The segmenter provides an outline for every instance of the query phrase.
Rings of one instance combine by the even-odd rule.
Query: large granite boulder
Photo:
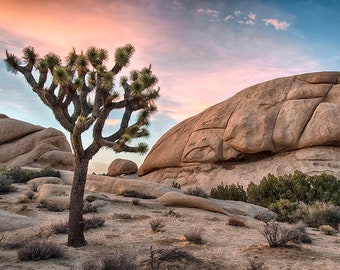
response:
[[[117,176],[133,174],[137,173],[138,169],[138,167],[136,163],[130,160],[124,159],[120,159],[120,158],[112,161],[108,168],[108,175],[113,177]]]
[[[182,185],[198,185],[208,190],[222,182],[228,184],[237,182],[246,186],[252,181],[258,182],[269,173],[280,174],[291,173],[297,169],[307,173],[315,173],[326,172],[331,173],[340,178],[340,72],[318,72],[275,79],[249,87],[230,98],[205,110],[197,115],[185,120],[174,127],[161,137],[151,150],[139,170],[139,175],[148,180],[171,184],[174,180]]]
[[[9,118],[4,115],[1,115],[0,120],[0,165],[8,167],[19,166],[42,167],[50,167],[58,169],[73,170],[74,168],[74,157],[71,151],[71,148],[64,134],[61,132],[53,128],[45,128],[22,121]]]

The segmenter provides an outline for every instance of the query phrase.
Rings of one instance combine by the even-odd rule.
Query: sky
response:
[[[149,138],[143,140],[151,148],[164,133],[179,122],[202,111],[211,106],[231,97],[236,93],[249,86],[275,78],[316,71],[340,71],[340,36],[339,32],[340,18],[340,1],[335,0],[192,0],[53,0],[0,0],[0,112],[10,117],[46,127],[53,127],[63,131],[68,138],[70,137],[55,119],[51,111],[43,105],[20,74],[15,75],[7,71],[4,62],[6,48],[10,52],[21,56],[22,48],[33,45],[41,57],[50,52],[54,52],[63,57],[74,47],[78,52],[92,46],[107,49],[112,57],[107,66],[114,65],[112,60],[115,49],[129,43],[133,44],[136,50],[130,65],[123,73],[133,69],[140,69],[152,63],[152,69],[159,79],[160,93],[161,97],[157,102],[158,112],[153,115],[149,129],[151,134]],[[135,161],[139,166],[145,157],[138,154],[117,154],[108,150],[102,150],[91,160],[89,172],[103,173],[114,158],[125,158]],[[108,122],[108,128],[113,130],[119,119],[112,113]],[[89,143],[91,139],[90,134],[85,134],[84,143]]]

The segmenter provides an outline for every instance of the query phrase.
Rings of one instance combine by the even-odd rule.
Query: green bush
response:
[[[291,202],[303,202],[307,204],[311,204],[317,201],[325,202],[329,202],[334,204],[340,206],[340,181],[335,177],[326,173],[319,175],[309,176],[299,171],[296,171],[292,174],[275,177],[274,175],[270,174],[263,178],[259,184],[250,183],[247,188],[248,202],[262,206],[267,207],[281,199],[285,199]]]
[[[210,197],[213,198],[221,200],[228,200],[243,201],[247,202],[247,195],[245,190],[244,190],[242,185],[236,184],[238,185],[233,184],[228,186],[222,183],[216,187],[212,188],[210,193]]]
[[[25,183],[34,178],[38,177],[39,173],[38,171],[29,170],[20,168],[21,167],[16,166],[16,167],[9,168],[6,172],[7,177],[11,179],[16,183]]]
[[[276,220],[283,222],[295,223],[297,220],[296,211],[298,207],[298,203],[296,202],[292,202],[287,199],[281,199],[275,202],[274,202],[269,205],[269,210],[270,210],[278,215]]]
[[[44,168],[39,172],[39,176],[37,177],[55,177],[60,178],[61,176],[60,171],[47,167],[45,168]]]
[[[205,198],[206,198],[210,197],[208,195],[202,188],[198,187],[193,187],[195,188],[188,188],[185,192],[185,194],[189,195],[194,196]]]
[[[1,175],[0,176],[0,194],[4,194],[8,193],[13,190],[12,184],[12,180],[7,178],[5,177],[7,176]]]
[[[41,177],[59,177],[60,179],[60,172],[56,170],[49,168],[45,168],[40,171],[30,170],[21,168],[17,166],[7,169],[5,173],[7,177],[13,180],[13,182],[18,183],[25,183],[34,178]]]

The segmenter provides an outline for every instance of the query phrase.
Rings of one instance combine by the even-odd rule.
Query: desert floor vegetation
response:
[[[340,263],[340,242],[338,234],[328,235],[323,229],[307,227],[306,224],[288,224],[276,221],[280,229],[280,234],[288,238],[273,249],[266,238],[260,232],[270,219],[262,221],[248,216],[239,216],[234,214],[229,216],[197,209],[173,207],[161,207],[152,199],[139,199],[140,204],[144,207],[134,205],[132,201],[136,197],[127,197],[104,193],[110,203],[97,208],[95,215],[91,213],[83,216],[89,220],[93,220],[88,224],[97,224],[94,228],[85,231],[88,242],[87,246],[80,248],[67,247],[66,223],[68,216],[68,211],[58,212],[52,212],[44,208],[38,208],[39,204],[34,197],[18,204],[18,197],[25,196],[32,188],[24,183],[12,183],[15,191],[0,195],[0,209],[17,213],[23,216],[36,220],[38,224],[9,231],[2,231],[3,222],[0,226],[0,245],[1,253],[0,268],[5,269],[57,269],[105,269],[103,265],[113,265],[126,263],[126,253],[133,269],[218,269],[335,269]],[[19,259],[18,251],[31,242],[36,243],[53,243],[62,248],[62,257],[57,258],[39,259],[48,257],[49,251],[40,250],[41,254],[25,255],[27,259],[23,260]],[[159,233],[154,233],[151,228],[151,223],[159,223],[165,225]],[[233,223],[244,222],[245,227],[227,225],[231,219]],[[90,197],[85,201],[91,203],[99,200],[100,196]],[[57,229],[62,232],[56,234]]]

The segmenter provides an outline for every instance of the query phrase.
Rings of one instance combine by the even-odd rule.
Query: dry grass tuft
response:
[[[91,258],[87,260],[82,263],[82,270],[132,270],[136,270],[138,269],[137,265],[135,261],[135,256],[129,253],[116,252],[116,253],[106,256],[103,257],[98,260],[98,259]]]
[[[245,219],[237,217],[230,217],[228,221],[228,225],[230,225],[236,227],[244,227],[246,226],[246,222]]]
[[[153,232],[160,232],[164,227],[164,221],[161,219],[157,218],[155,219],[151,219],[149,222],[150,225]]]
[[[184,234],[185,239],[190,242],[193,243],[200,245],[203,244],[203,240],[201,234],[201,230],[199,229],[193,229],[195,230],[188,231],[188,232]]]
[[[50,241],[40,240],[38,241],[34,241],[27,244],[22,247],[18,250],[18,256],[19,260],[27,261],[28,260],[38,261],[39,260],[46,260],[50,258],[59,258],[64,256],[64,252],[62,248],[57,244]]]

